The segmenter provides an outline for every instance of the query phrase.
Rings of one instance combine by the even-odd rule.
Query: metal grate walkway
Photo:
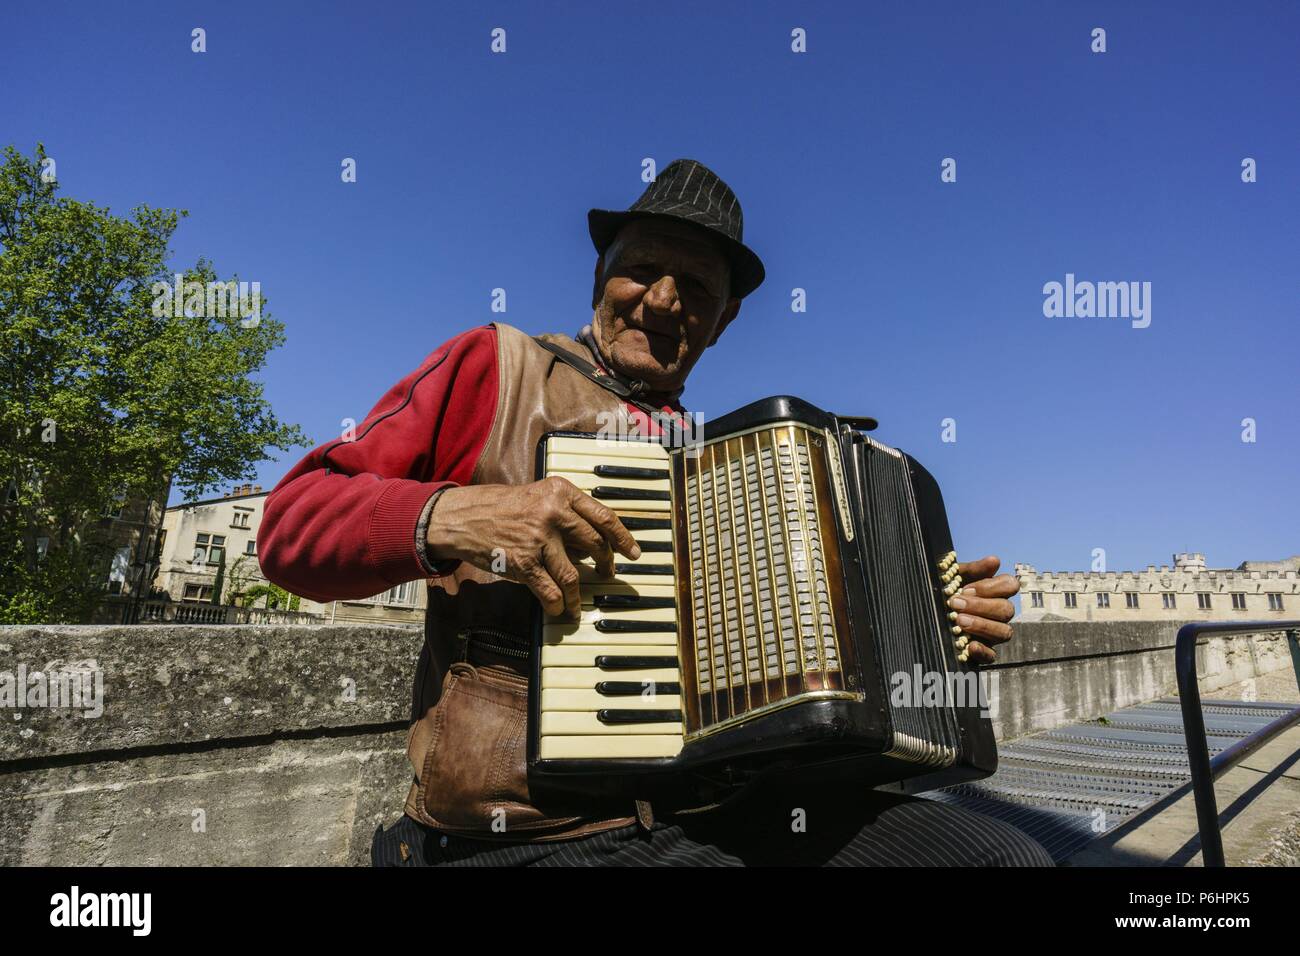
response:
[[[924,793],[925,798],[949,802],[1012,824],[1040,842],[1058,863],[1091,841],[1118,826],[1191,780],[1178,700],[1167,698],[1118,710],[1099,720],[1076,724],[999,744],[999,771],[985,780]],[[1295,707],[1291,704],[1205,700],[1203,710],[1211,757]]]

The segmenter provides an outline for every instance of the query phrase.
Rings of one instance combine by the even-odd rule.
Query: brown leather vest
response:
[[[417,671],[408,753],[416,777],[405,805],[408,815],[438,829],[485,839],[532,840],[567,838],[633,823],[635,807],[537,807],[530,798],[526,774],[527,716],[529,661],[517,655],[493,653],[492,646],[528,646],[537,602],[525,587],[464,563],[453,574],[429,582],[424,646]],[[495,419],[470,484],[525,484],[535,480],[537,444],[543,433],[560,430],[594,432],[627,415],[622,400],[583,377],[515,328],[497,322],[499,391]],[[546,339],[589,360],[587,349],[565,335],[546,335]]]

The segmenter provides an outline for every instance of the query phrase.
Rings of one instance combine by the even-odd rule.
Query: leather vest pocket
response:
[[[426,713],[413,732],[409,753],[418,775],[415,802],[425,823],[443,830],[470,831],[481,837],[519,838],[546,830],[568,828],[579,819],[574,817],[551,818],[529,803],[526,763],[528,695],[527,680],[506,666],[478,666],[460,661],[450,666],[439,702]]]

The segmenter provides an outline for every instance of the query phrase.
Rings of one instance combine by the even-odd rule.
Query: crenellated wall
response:
[[[1294,619],[1300,612],[1300,556],[1276,562],[1245,562],[1236,569],[1207,569],[1203,553],[1175,554],[1173,567],[1150,565],[1143,571],[1038,571],[1030,564],[1016,564],[1014,570],[1021,589],[1022,621],[1056,620],[1121,622],[1144,620],[1243,620]]]

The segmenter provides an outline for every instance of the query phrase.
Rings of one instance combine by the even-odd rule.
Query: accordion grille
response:
[[[684,490],[677,515],[684,532],[688,592],[682,603],[690,608],[690,628],[682,631],[683,657],[693,673],[697,708],[687,708],[688,734],[735,722],[813,691],[844,691],[844,668],[840,639],[845,632],[832,595],[839,586],[838,542],[826,484],[825,449],[820,434],[794,424],[754,431],[701,447],[695,457],[683,456]]]

